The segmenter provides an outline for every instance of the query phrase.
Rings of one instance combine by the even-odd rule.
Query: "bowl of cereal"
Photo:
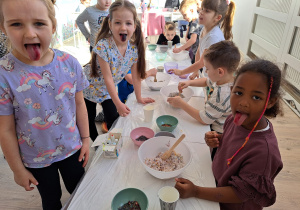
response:
[[[165,102],[168,103],[167,100],[170,97],[180,96],[184,101],[188,102],[193,95],[194,95],[194,91],[189,87],[186,88],[182,90],[182,93],[179,93],[178,86],[179,85],[167,85],[169,86],[162,87],[160,90],[160,92],[163,97]]]
[[[152,76],[147,77],[145,80],[146,83],[148,87],[152,90],[157,91],[161,89],[163,87],[167,85],[168,85],[169,81],[171,80],[171,76],[168,74],[161,72],[157,72],[156,76],[157,82],[154,82],[154,77]]]
[[[164,160],[160,158],[162,154],[170,148],[177,140],[176,138],[164,136],[160,136],[158,137],[154,137],[150,139],[140,146],[138,153],[139,159],[144,168],[153,176],[160,179],[168,179],[176,177],[182,173],[189,165],[191,163],[192,157],[191,152],[187,145],[183,141],[177,146],[172,154],[168,159]]]
[[[137,127],[131,131],[130,136],[135,145],[139,146],[147,140],[153,137],[154,137],[155,134],[153,130],[147,127]]]
[[[112,210],[125,209],[140,209],[144,210],[148,209],[148,199],[144,192],[136,188],[126,188],[117,193],[114,197],[111,204],[111,208]]]
[[[156,120],[156,123],[160,130],[162,131],[166,131],[171,132],[177,127],[178,123],[178,119],[176,117],[169,115],[161,115],[163,116],[159,116]]]

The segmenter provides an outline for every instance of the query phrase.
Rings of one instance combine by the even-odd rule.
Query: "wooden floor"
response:
[[[285,115],[282,117],[277,117],[277,119],[271,120],[273,124],[278,140],[284,166],[283,170],[280,173],[275,180],[275,184],[277,193],[277,200],[275,204],[267,209],[277,210],[290,209],[288,210],[299,209],[300,203],[300,195],[299,191],[300,187],[300,143],[299,139],[300,133],[300,119],[284,104],[283,104]],[[13,179],[13,175],[2,155],[2,150],[0,150],[0,210],[34,210],[41,209],[41,203],[38,191],[35,188],[33,191],[27,192],[16,184]],[[62,203],[65,203],[68,199],[69,195],[64,187],[63,189]]]

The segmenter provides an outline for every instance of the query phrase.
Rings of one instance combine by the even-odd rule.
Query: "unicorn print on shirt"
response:
[[[2,87],[4,92],[0,95],[0,104],[6,104],[10,102],[11,102],[10,95],[9,97],[10,89],[6,84],[2,83],[0,83],[0,87]]]
[[[30,137],[32,133],[30,132],[28,136],[25,135],[25,132],[21,132],[18,136],[18,143],[21,144],[25,143],[26,142],[29,147],[34,147],[35,142],[36,141],[30,138]]]
[[[60,106],[55,110],[56,111],[50,110],[49,114],[46,109],[46,115],[44,119],[43,119],[40,117],[36,117],[28,121],[29,124],[32,124],[32,128],[33,127],[40,130],[45,130],[52,126],[53,124],[57,126],[58,125],[61,123],[62,119],[63,116],[58,112],[64,109],[62,108],[64,107]]]
[[[0,60],[0,66],[5,70],[9,72],[13,71],[14,69],[15,61],[11,60],[10,61],[7,57],[7,59]]]
[[[20,81],[20,85],[16,90],[19,92],[24,92],[30,89],[31,89],[31,85],[33,84],[38,88],[40,95],[42,94],[41,89],[43,89],[45,93],[47,91],[46,89],[49,85],[53,90],[55,89],[51,84],[54,78],[51,75],[50,71],[46,70],[44,70],[41,74],[41,75],[34,73],[28,73],[24,76],[22,77]]]
[[[58,100],[62,99],[65,95],[66,93],[67,95],[69,99],[69,100],[73,97],[75,97],[77,82],[78,81],[74,81],[73,84],[69,82],[66,82],[61,85],[58,91],[58,95],[55,96],[55,99]]]
[[[50,158],[50,159],[54,158],[58,155],[62,154],[62,153],[65,149],[64,145],[59,145],[54,149],[50,150],[42,151],[38,154],[36,158],[33,159],[35,163],[36,162],[41,162],[45,160],[46,158]]]

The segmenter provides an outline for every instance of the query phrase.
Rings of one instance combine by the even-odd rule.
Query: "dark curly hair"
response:
[[[282,82],[281,71],[278,66],[270,61],[262,59],[257,59],[249,62],[240,67],[237,72],[235,79],[235,81],[236,81],[238,77],[242,74],[246,72],[253,72],[261,74],[265,76],[268,88],[270,87],[271,79],[272,76],[273,78],[273,84],[270,96],[270,98],[277,98],[277,102],[269,109],[266,109],[265,113],[264,115],[270,118],[275,118],[278,114],[283,115],[283,113],[281,105],[281,101],[282,95],[280,89],[281,84]]]

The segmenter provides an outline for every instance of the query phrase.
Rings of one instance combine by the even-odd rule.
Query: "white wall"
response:
[[[249,38],[251,31],[253,23],[253,17],[254,10],[256,6],[256,0],[233,0],[236,4],[236,10],[234,18],[233,29],[233,40],[245,57],[247,52],[249,43]]]

